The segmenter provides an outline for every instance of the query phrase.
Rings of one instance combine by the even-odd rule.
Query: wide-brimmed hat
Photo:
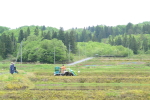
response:
[[[11,62],[11,64],[14,64],[14,62]]]

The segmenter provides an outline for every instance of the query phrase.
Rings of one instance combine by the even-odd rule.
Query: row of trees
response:
[[[23,51],[23,58],[21,58],[25,61],[34,62],[34,61],[38,61],[46,63],[54,63],[54,60],[52,60],[53,58],[50,60],[48,57],[50,53],[51,52],[53,51],[54,53],[54,50],[53,44],[55,47],[56,57],[56,61],[60,61],[63,62],[70,61],[67,59],[73,60],[72,55],[72,53],[75,54],[77,50],[75,38],[75,32],[76,31],[72,30],[69,32],[65,32],[62,27],[60,30],[55,30],[54,32],[53,28],[47,28],[43,26],[42,28],[37,26],[35,27],[25,27],[27,28],[22,27],[18,29],[12,30],[14,31],[6,31],[0,35],[0,49],[1,47],[0,53],[0,57],[3,59],[5,59],[9,56],[7,55],[12,55],[17,56],[18,50],[19,47],[21,42],[23,42],[23,48],[27,49]],[[47,40],[52,40],[56,42],[52,43],[46,44],[50,41],[45,41]],[[34,52],[36,47],[41,48],[35,51],[37,51],[38,52]],[[63,56],[60,55],[62,55],[61,50],[64,50]],[[71,52],[70,57],[68,56],[68,52]],[[30,45],[30,48],[26,48],[29,45]],[[49,48],[53,49],[53,50],[49,50],[48,48]],[[19,56],[18,61],[21,59]],[[63,42],[61,44],[60,40],[61,41]],[[54,57],[54,56],[51,55],[51,57]],[[48,59],[46,59],[46,55],[47,57]],[[37,46],[40,45],[40,47]],[[18,36],[17,34],[18,32]],[[59,42],[57,42],[58,40]],[[42,55],[43,53],[43,57]],[[45,45],[47,46],[44,46]],[[63,45],[65,46],[62,46]],[[67,49],[64,49],[65,48]]]
[[[47,30],[44,31],[42,27],[42,29],[39,29],[37,26],[32,34],[33,35],[34,35],[43,39],[51,40],[55,38],[62,41],[67,48],[67,50],[71,49],[71,52],[75,54],[77,50],[76,45],[76,38],[75,40],[76,34],[74,30],[72,30],[69,32],[65,32],[62,27],[57,31],[53,31]],[[21,29],[19,33],[18,42],[19,44],[23,39],[26,40],[27,40],[27,37],[30,36],[31,32],[30,33],[30,28],[28,27],[26,31],[24,31]]]
[[[22,52],[22,60],[25,62],[36,62],[38,61],[44,63],[53,63],[57,62],[58,64],[58,62],[65,63],[69,61],[69,59],[68,58],[72,59],[72,56],[71,55],[68,55],[67,49],[63,42],[61,40],[55,39],[50,40],[44,39],[42,39],[34,35],[32,35],[28,37],[26,41],[23,42]],[[21,56],[19,56],[18,60],[19,62],[21,58],[20,58]],[[69,57],[67,56],[71,56]]]
[[[150,34],[150,22],[145,22],[143,23],[137,24],[135,25],[131,23],[129,23],[126,25],[120,25],[112,27],[112,26],[97,25],[97,26],[89,27],[82,29],[80,28],[72,29],[65,31],[64,31],[62,27],[59,29],[54,28],[50,27],[40,26],[24,26],[17,29],[12,30],[8,30],[10,29],[6,27],[0,27],[0,32],[1,30],[0,37],[0,54],[1,58],[5,59],[9,54],[12,55],[16,56],[18,48],[17,50],[17,44],[19,45],[22,41],[26,42],[26,43],[34,45],[35,41],[37,41],[36,36],[39,40],[40,39],[39,43],[46,43],[45,40],[55,40],[53,39],[61,40],[64,45],[66,48],[66,55],[69,51],[73,54],[77,54],[79,50],[79,48],[77,48],[77,43],[80,42],[87,42],[91,41],[96,42],[104,42],[106,39],[105,43],[108,43],[112,45],[113,46],[117,45],[121,45],[132,50],[133,50],[134,54],[138,54],[141,49],[145,52],[149,51],[150,44],[148,40],[150,39],[149,36],[150,35],[146,36],[146,34]],[[26,61],[37,61],[35,60],[30,60],[31,55],[30,57],[28,54],[30,52],[26,52],[27,56],[23,55],[27,58],[22,58]],[[32,42],[27,42],[27,41],[31,40],[31,36],[32,38]],[[61,61],[66,61],[67,57]],[[42,62],[47,62],[49,60],[42,60],[44,61]],[[41,58],[37,60],[42,61]],[[107,41],[108,36],[109,37],[108,42]],[[41,47],[38,48],[42,48],[42,45]],[[51,63],[52,61],[48,62]]]
[[[109,38],[109,44],[114,45],[121,45],[127,48],[131,48],[129,49],[133,50],[134,54],[138,54],[140,52],[137,52],[141,50],[145,52],[149,51],[150,46],[149,41],[150,37],[149,39],[150,35],[138,34],[140,35],[133,35],[129,34],[131,35],[123,34],[125,35],[120,35],[115,37],[111,36]]]
[[[136,24],[129,23],[126,25],[120,25],[112,27],[112,26],[99,25],[91,27],[90,26],[86,28],[83,29],[82,32],[81,31],[78,35],[77,33],[76,39],[77,37],[77,42],[90,41],[94,41],[101,42],[102,39],[107,38],[111,35],[112,36],[122,35],[125,34],[129,35],[130,34],[150,34],[150,22],[142,22],[144,23]],[[77,32],[78,34],[78,29],[75,29]]]
[[[13,54],[16,50],[17,46],[17,42],[15,38],[13,33],[9,35],[6,35],[5,33],[1,35],[0,38],[0,55],[4,60],[6,58],[8,54]]]

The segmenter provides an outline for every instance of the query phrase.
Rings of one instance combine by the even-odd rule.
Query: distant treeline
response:
[[[90,40],[100,42],[103,40],[101,39],[108,38],[111,34],[111,36],[116,37],[114,36],[126,34],[126,35],[135,34],[133,35],[142,34],[150,34],[150,22],[142,22],[144,23],[136,24],[129,23],[126,25],[111,26],[99,25],[90,27],[90,26],[83,29],[82,28],[82,32],[80,29],[76,29],[77,33],[80,33],[76,35],[76,38],[77,42],[81,42],[85,41],[83,42],[92,41]]]
[[[109,26],[103,25],[91,26],[83,28],[73,28],[69,30],[64,31],[63,27],[60,27],[60,29],[54,28],[53,27],[37,26],[31,25],[33,26],[23,26],[19,28],[15,29],[10,29],[6,27],[0,26],[0,59],[6,59],[8,56],[13,55],[14,57],[17,56],[18,50],[19,47],[21,42],[38,41],[49,40],[58,39],[56,40],[61,40],[64,45],[66,48],[66,53],[63,54],[65,54],[70,53],[76,55],[78,52],[79,48],[77,47],[77,43],[80,42],[87,42],[91,41],[96,42],[102,42],[110,44],[114,46],[119,45],[121,45],[132,50],[133,50],[134,54],[137,54],[142,52],[145,53],[149,53],[149,49],[150,45],[149,41],[150,33],[150,22],[144,22],[142,23],[136,24],[128,23],[127,25]],[[68,59],[69,55],[68,54],[65,58],[65,62]],[[28,56],[26,59],[28,61],[30,60]],[[45,50],[47,49],[43,47]],[[24,43],[23,46],[25,47]]]

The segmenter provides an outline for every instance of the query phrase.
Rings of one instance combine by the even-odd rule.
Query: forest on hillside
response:
[[[150,43],[150,22],[142,22],[144,23],[135,24],[129,23],[126,25],[109,26],[103,25],[91,26],[83,28],[73,28],[68,30],[64,30],[62,26],[58,29],[53,27],[37,26],[31,25],[33,26],[23,26],[16,29],[11,29],[7,27],[1,26],[0,27],[0,60],[11,58],[11,60],[21,61],[20,60],[20,59],[24,61],[25,62],[36,62],[38,61],[44,63],[56,63],[67,63],[71,61],[73,61],[74,56],[82,55],[85,56],[95,56],[95,54],[108,56],[127,56],[135,54],[139,54],[143,53],[150,54],[150,49],[149,51]]]

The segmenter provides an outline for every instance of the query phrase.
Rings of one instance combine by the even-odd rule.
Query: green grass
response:
[[[0,73],[7,73],[0,75],[0,99],[29,99],[36,100],[43,99],[60,100],[58,99],[64,100],[68,99],[77,100],[85,99],[92,100],[94,99],[99,100],[99,99],[106,100],[142,100],[142,99],[146,100],[150,99],[150,89],[149,91],[150,85],[150,69],[148,55],[145,60],[140,58],[135,56],[135,57],[129,59],[125,58],[104,58],[100,57],[92,59],[76,65],[70,66],[65,66],[72,69],[76,72],[79,70],[78,76],[54,76],[53,74],[55,66],[60,66],[63,64],[16,64],[17,69],[20,73],[12,75],[9,72],[9,63],[0,63]],[[141,56],[145,57],[146,55]],[[47,90],[52,89],[54,90]]]

